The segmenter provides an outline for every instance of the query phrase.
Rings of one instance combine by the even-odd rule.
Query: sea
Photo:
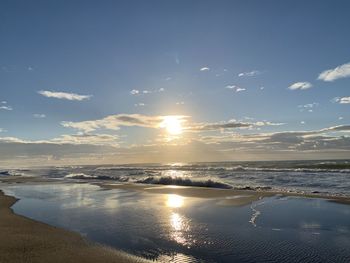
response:
[[[172,185],[197,186],[254,190],[260,190],[305,193],[315,193],[336,196],[350,196],[350,160],[313,160],[311,161],[274,161],[228,162],[182,163],[156,164],[99,165],[67,166],[36,167],[16,169],[0,169],[0,176],[34,176],[74,182],[79,181],[107,181],[112,182]]]

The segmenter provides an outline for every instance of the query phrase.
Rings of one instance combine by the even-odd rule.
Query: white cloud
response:
[[[337,97],[335,98],[331,101],[336,102],[340,104],[350,104],[350,97]]]
[[[137,95],[141,92],[138,90],[134,89],[130,91],[130,94],[133,95]]]
[[[293,84],[288,87],[291,90],[299,90],[297,89],[303,90],[308,89],[312,87],[312,84],[309,82],[297,82]]]
[[[304,111],[313,112],[313,108],[317,107],[320,104],[318,103],[315,102],[311,103],[303,105],[298,105],[298,107],[301,113],[302,112]]]
[[[136,107],[142,107],[146,105],[145,103],[137,103],[133,105]]]
[[[346,64],[341,65],[333,69],[326,70],[319,74],[318,79],[321,80],[329,82],[342,78],[350,77],[350,63],[346,63]]]
[[[243,72],[238,74],[239,77],[251,77],[256,76],[260,74],[261,74],[261,72],[257,70],[252,70],[254,71],[247,72]]]
[[[164,88],[160,88],[157,90],[142,90],[142,92],[140,91],[135,89],[131,91],[130,92],[131,95],[149,94],[156,93],[164,92],[165,90]]]
[[[236,88],[236,92],[239,92],[247,90],[244,88]]]
[[[227,85],[225,88],[233,90],[237,92],[245,91],[247,89],[239,87],[235,85]]]
[[[202,71],[209,71],[211,69],[208,67],[203,67],[199,70]]]
[[[44,114],[33,114],[33,117],[38,118],[44,118],[47,116]]]
[[[94,131],[98,129],[119,130],[121,126],[134,126],[150,128],[160,128],[161,123],[163,122],[165,117],[156,115],[154,116],[149,116],[138,114],[118,114],[116,115],[111,115],[106,117],[102,119],[95,120],[91,120],[79,122],[61,122],[62,126],[76,129],[81,130],[85,132],[90,132]],[[178,119],[182,122],[189,117],[186,116],[178,115],[173,116]]]
[[[11,111],[14,109],[10,106],[0,106],[0,110],[4,110]]]
[[[46,97],[60,99],[64,99],[74,101],[72,100],[79,101],[91,99],[92,95],[81,95],[73,93],[60,92],[50,91],[41,90],[37,92]]]

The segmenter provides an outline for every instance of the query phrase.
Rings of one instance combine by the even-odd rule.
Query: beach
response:
[[[147,261],[113,249],[87,241],[78,234],[29,219],[25,217],[14,214],[10,207],[18,201],[14,197],[6,196],[0,190],[0,262],[12,263],[25,262],[105,262],[123,262],[127,263],[136,262],[145,262]]]
[[[48,258],[54,258],[52,262],[143,262],[143,260],[153,260],[159,262],[233,262],[237,261],[256,262],[292,262],[296,259],[308,258],[302,262],[347,262],[350,258],[350,226],[348,219],[350,212],[349,199],[345,197],[265,191],[222,189],[166,185],[99,182],[64,181],[33,177],[3,177],[0,187],[8,195],[15,196],[21,200],[1,195],[2,213],[1,217],[2,239],[11,241],[2,244],[1,262],[47,262]],[[9,209],[11,205],[15,214]]]

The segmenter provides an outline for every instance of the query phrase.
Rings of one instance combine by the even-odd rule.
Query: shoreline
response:
[[[130,183],[121,183],[86,181],[73,181],[69,183],[91,184],[106,189],[122,189],[132,191],[140,191],[148,193],[161,194],[175,194],[189,197],[213,199],[218,198],[224,199],[222,204],[241,205],[245,205],[265,197],[269,197],[278,195],[288,197],[313,198],[323,199],[337,203],[350,205],[350,196],[344,196],[330,195],[319,193],[308,193],[288,192],[272,190],[267,190],[229,189],[225,189],[210,187],[186,186],[154,184]],[[63,184],[68,182],[61,180],[48,178],[34,177],[23,177],[19,176],[15,177],[0,178],[0,187],[2,183],[9,185],[14,184],[48,184],[52,183],[57,184]],[[240,196],[240,198],[230,199],[233,196]],[[226,198],[232,201],[225,200]]]
[[[0,262],[15,263],[25,262],[26,263],[51,262],[56,263],[60,262],[69,263],[79,262],[96,263],[102,262],[121,263],[145,263],[149,261],[106,246],[94,243],[83,238],[80,234],[56,227],[15,214],[11,208],[18,200],[14,197],[5,195],[1,189],[0,191]]]

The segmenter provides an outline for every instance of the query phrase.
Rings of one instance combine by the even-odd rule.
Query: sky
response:
[[[350,1],[330,1],[257,1],[193,0],[107,1],[2,0],[0,7],[0,165],[44,165],[117,163],[223,161],[252,160],[327,159],[350,158],[350,33]]]

